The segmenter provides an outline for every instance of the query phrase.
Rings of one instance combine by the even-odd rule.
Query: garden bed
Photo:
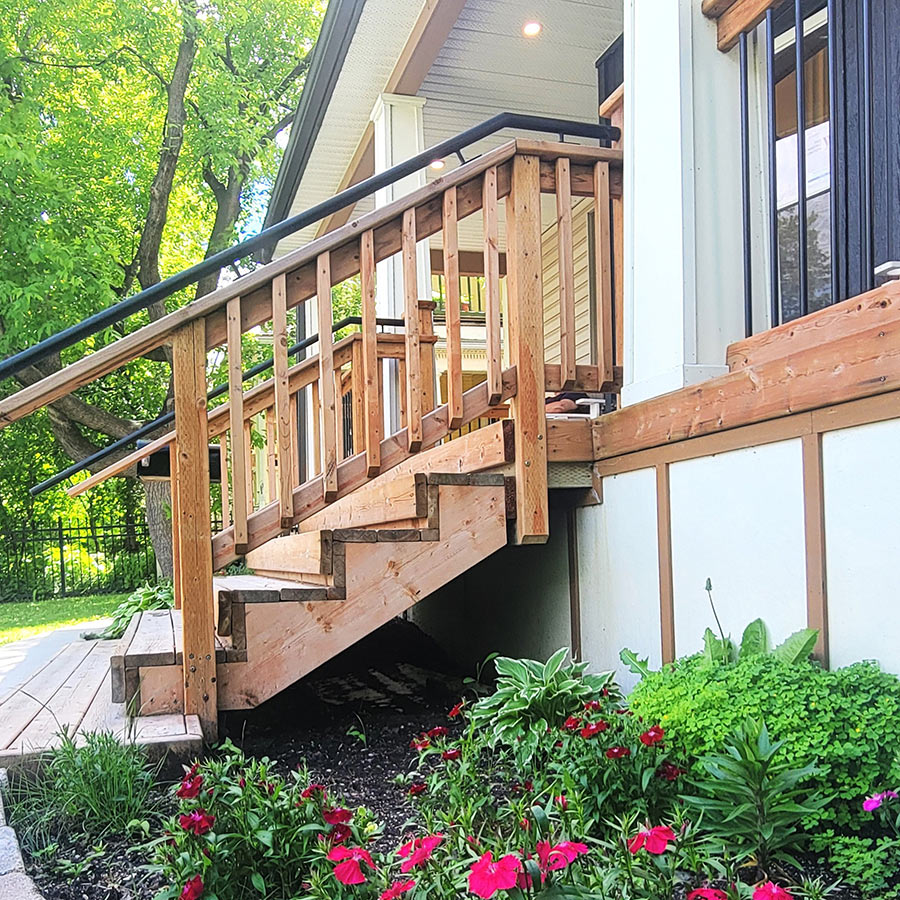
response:
[[[47,897],[56,900],[294,900],[454,900],[459,897],[559,900],[883,900],[897,896],[897,844],[886,837],[899,800],[889,791],[863,809],[854,781],[892,773],[885,746],[892,734],[877,729],[900,709],[900,685],[871,666],[825,674],[800,658],[789,663],[761,653],[749,660],[691,659],[663,673],[646,672],[628,707],[610,680],[586,676],[558,659],[543,665],[512,660],[495,662],[504,677],[490,690],[468,683],[413,626],[396,621],[257,710],[222,717],[223,746],[176,785],[152,784],[105,834],[77,827],[28,833],[23,840],[30,870]],[[843,728],[834,704],[866,707],[868,757],[862,761],[851,739],[831,773],[805,758],[818,732],[806,721],[783,747],[760,724],[744,723],[733,736],[730,706],[785,726],[764,701],[770,678],[794,681],[776,707],[786,717],[821,703],[830,728]],[[733,817],[748,789],[771,829],[746,811]],[[692,758],[682,740],[699,747],[698,720],[708,745]],[[843,677],[859,697],[835,701]],[[745,762],[742,773],[727,772],[729,751]],[[116,793],[127,798],[141,791],[122,782]],[[844,866],[841,880],[828,861]]]

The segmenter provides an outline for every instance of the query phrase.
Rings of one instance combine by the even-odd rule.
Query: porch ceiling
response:
[[[504,110],[593,122],[597,117],[596,58],[623,29],[623,0],[528,0],[524,3],[468,0],[417,92],[428,100],[423,111],[426,146],[442,141]],[[291,208],[292,215],[336,193],[365,131],[372,107],[388,79],[425,4],[420,0],[367,0],[311,155]],[[481,221],[477,215],[460,223],[460,248],[481,249]],[[316,225],[279,243],[277,256],[314,239]],[[516,135],[502,132],[468,149],[469,159]],[[523,37],[521,30],[524,21],[539,20],[544,28],[536,40]],[[374,207],[369,198],[357,205],[354,216]],[[359,173],[371,175],[371,155]],[[443,175],[457,165],[456,159],[448,159]],[[439,174],[428,170],[428,181]],[[501,242],[506,242],[501,218]]]

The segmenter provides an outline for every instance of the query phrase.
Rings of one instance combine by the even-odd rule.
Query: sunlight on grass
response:
[[[125,594],[103,595],[54,599],[31,602],[0,602],[0,645],[34,636],[67,625],[93,621],[110,616]]]

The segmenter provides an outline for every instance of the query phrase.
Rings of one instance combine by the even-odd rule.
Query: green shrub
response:
[[[900,896],[900,885],[897,878],[900,873],[900,842],[886,837],[874,839],[869,837],[847,836],[834,836],[832,832],[818,836],[817,842],[827,851],[829,864],[836,874],[858,887],[865,900],[897,900]]]
[[[28,850],[34,854],[66,834],[82,833],[96,840],[110,833],[124,835],[154,815],[155,805],[152,794],[159,766],[149,763],[142,749],[132,744],[124,743],[110,732],[88,733],[77,745],[73,736],[63,731],[61,746],[50,752],[36,773],[18,775],[10,785],[10,819]]]
[[[174,604],[174,589],[172,583],[168,581],[162,581],[155,585],[146,584],[138,588],[120,603],[113,613],[113,620],[108,627],[95,635],[89,636],[101,639],[116,639],[123,635],[132,617],[139,612],[148,610],[173,608]]]
[[[726,740],[748,716],[765,722],[773,739],[783,741],[785,758],[790,765],[802,766],[812,759],[818,760],[818,772],[810,783],[834,798],[826,807],[804,820],[808,829],[818,824],[857,830],[868,821],[860,806],[865,796],[900,782],[897,748],[900,744],[900,681],[869,661],[828,672],[811,662],[786,663],[770,655],[751,656],[732,665],[714,664],[699,655],[677,661],[660,671],[646,675],[629,698],[633,711],[647,720],[662,722],[671,748],[691,760],[723,749]]]

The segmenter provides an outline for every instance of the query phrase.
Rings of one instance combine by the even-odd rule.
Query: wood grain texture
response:
[[[669,480],[669,463],[660,463],[656,467],[657,527],[660,606],[661,646],[661,657],[663,663],[673,662],[676,658],[674,616],[674,599],[671,524],[671,510]]]
[[[275,411],[276,439],[277,495],[281,510],[283,527],[289,527],[292,519],[292,505],[294,436],[292,432],[291,402],[289,384],[289,367],[288,348],[290,343],[288,331],[285,276],[281,274],[274,278],[272,294],[274,407]]]
[[[379,387],[379,363],[377,357],[377,331],[376,322],[374,236],[370,229],[361,235],[360,246],[363,360],[365,443],[369,478],[377,475],[380,469],[380,443],[383,429]]]
[[[409,447],[410,452],[416,452],[422,447],[422,376],[416,257],[416,213],[414,209],[404,211],[402,222],[402,248],[401,253],[403,282],[404,316],[406,339],[405,378],[401,380],[401,388],[406,400],[405,408]],[[405,392],[403,386],[405,380]]]
[[[463,401],[461,322],[458,226],[456,188],[451,186],[444,194],[443,215],[443,265],[444,271],[447,359],[447,379],[448,401],[451,430],[458,430],[462,426]]]
[[[543,301],[541,258],[540,182],[540,159],[534,156],[516,156],[513,161],[512,183],[507,208],[508,304],[508,330],[510,345],[510,360],[517,373],[517,391],[510,404],[511,414],[515,421],[516,543],[546,542],[549,534],[547,467],[546,417],[544,408]]]
[[[319,349],[319,364],[318,397],[313,400],[318,399],[319,417],[321,424],[321,466],[323,491],[326,502],[333,500],[337,493],[337,424],[332,332],[333,320],[332,307],[330,253],[325,252],[317,260],[318,284],[317,304]]]
[[[569,159],[560,156],[556,161],[556,193],[557,247],[559,274],[560,355],[561,390],[571,390],[575,384],[576,350],[575,295],[572,201]]]
[[[812,433],[801,437],[802,448],[804,515],[807,601],[807,625],[819,632],[814,655],[826,668],[829,664],[829,643],[825,528],[824,483],[821,434]]]
[[[499,245],[497,167],[490,167],[484,173],[483,190],[484,270],[486,349],[486,377],[490,404],[494,405],[499,402],[502,376],[501,316]]]
[[[737,45],[741,33],[749,32],[762,22],[768,9],[778,7],[784,0],[736,0],[721,12],[717,20],[717,41],[719,50],[727,52]]]
[[[611,212],[609,182],[609,163],[599,161],[594,168],[595,191],[594,220],[596,287],[596,332],[597,361],[602,382],[610,385],[614,383],[613,318],[614,303],[612,277],[613,266],[611,240]]]
[[[213,612],[209,463],[207,431],[207,405],[205,320],[199,319],[177,332],[173,344],[173,368],[176,419],[179,425],[176,443],[177,475],[179,480],[178,529],[180,572],[182,595],[185,712],[199,717],[204,734],[209,741],[215,740],[217,733],[215,626]]]
[[[249,512],[249,502],[247,488],[247,475],[249,462],[244,437],[244,399],[242,377],[242,354],[240,324],[240,297],[235,297],[227,303],[227,341],[230,431],[232,436],[233,512],[236,552],[243,553],[247,544],[247,519]]]

